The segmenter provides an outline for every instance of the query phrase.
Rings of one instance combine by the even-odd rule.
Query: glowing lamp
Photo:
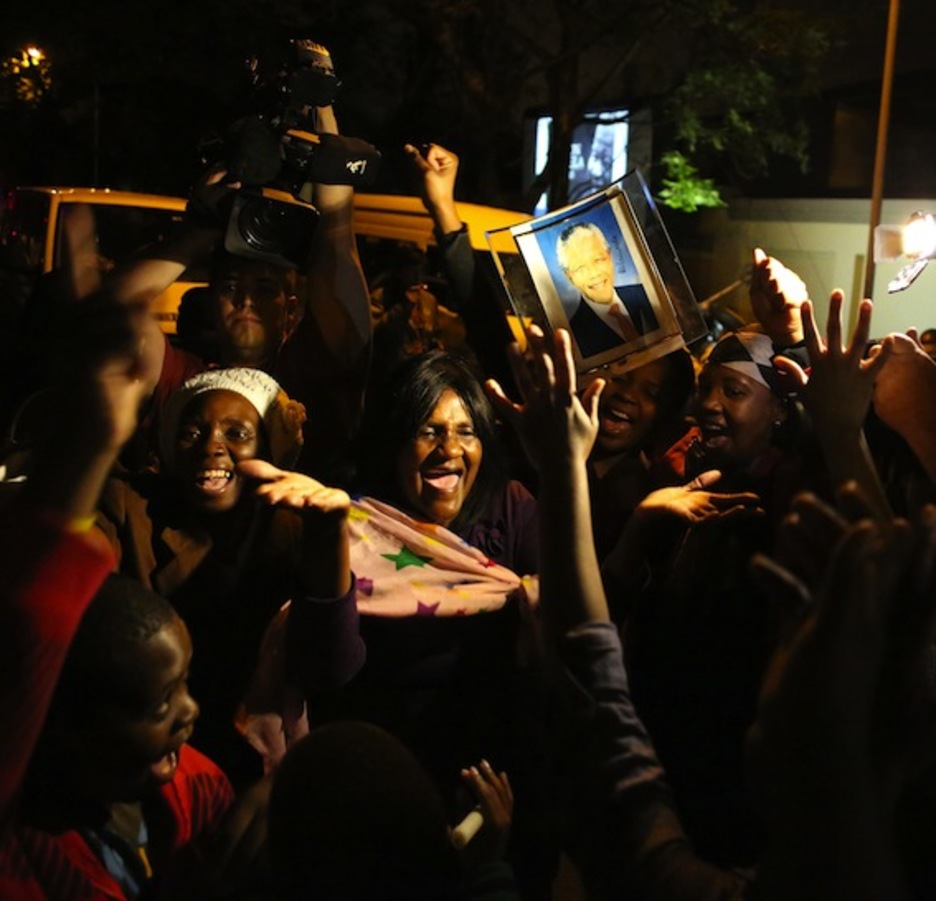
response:
[[[903,266],[887,286],[888,293],[894,293],[904,290],[912,284],[926,266],[930,259],[936,258],[936,220],[932,214],[917,211],[903,226],[880,225],[875,229],[874,248],[874,262],[893,261],[905,258],[911,261]]]

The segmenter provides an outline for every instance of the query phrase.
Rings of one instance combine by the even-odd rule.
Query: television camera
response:
[[[381,155],[374,146],[358,138],[315,132],[316,108],[332,105],[340,85],[328,49],[308,39],[290,40],[286,59],[275,66],[272,75],[265,75],[257,58],[249,60],[251,83],[246,114],[234,122],[225,138],[223,153],[229,179],[241,183],[228,218],[224,247],[230,253],[285,266],[302,267],[306,262],[320,214],[303,189],[308,182],[369,187],[376,179]]]

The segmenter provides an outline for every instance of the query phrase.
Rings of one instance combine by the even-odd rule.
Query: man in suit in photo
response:
[[[607,240],[599,227],[591,222],[577,222],[564,229],[557,240],[556,250],[558,262],[572,285],[580,292],[579,304],[569,319],[570,329],[583,357],[588,357],[605,352],[657,329],[659,324],[646,291],[641,284],[615,285],[615,266]]]

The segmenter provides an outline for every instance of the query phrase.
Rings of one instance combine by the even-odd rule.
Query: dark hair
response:
[[[136,581],[123,576],[111,574],[104,582],[83,615],[65,660],[49,717],[68,719],[72,715],[87,716],[88,697],[101,702],[121,699],[121,685],[114,675],[135,658],[139,647],[179,616],[167,600]]]
[[[410,751],[386,731],[368,723],[348,722],[322,726],[291,746],[276,774],[270,797],[268,820],[270,854],[279,887],[286,898],[320,897],[326,901],[395,901],[450,898],[458,881],[458,864],[447,835],[447,819],[440,794],[429,776]]]
[[[680,348],[662,357],[667,366],[658,403],[658,410],[662,416],[669,417],[684,411],[696,388],[696,376],[691,354],[684,348]]]
[[[457,517],[449,527],[458,534],[472,526],[488,508],[492,500],[505,484],[504,467],[495,414],[479,380],[462,358],[452,353],[436,350],[407,359],[391,373],[386,386],[376,386],[369,400],[358,446],[360,486],[365,492],[400,500],[400,491],[397,482],[397,462],[406,445],[415,438],[420,428],[430,416],[446,390],[454,391],[465,406],[483,450],[481,462],[475,482]]]
[[[295,293],[298,274],[294,268],[230,253],[222,245],[213,251],[208,262],[208,281],[211,289],[216,288],[219,281],[233,271],[241,271],[253,268],[267,268],[277,272],[281,279],[283,291],[287,293]]]

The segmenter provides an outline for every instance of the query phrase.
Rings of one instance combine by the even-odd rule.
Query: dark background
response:
[[[481,0],[403,0],[226,2],[41,0],[31,3],[5,3],[0,14],[0,50],[7,56],[30,42],[43,48],[50,62],[50,85],[36,103],[17,97],[13,77],[0,78],[0,189],[17,184],[75,184],[185,194],[199,172],[198,142],[224,129],[243,109],[247,81],[242,61],[252,53],[269,62],[280,58],[289,35],[309,36],[329,46],[343,85],[337,105],[343,131],[375,143],[385,155],[378,191],[411,192],[401,150],[404,141],[437,140],[462,154],[461,199],[528,210],[539,191],[524,184],[524,126],[533,111],[556,115],[559,144],[587,111],[614,104],[651,111],[653,123],[653,163],[668,148],[681,147],[726,196],[869,196],[888,3],[713,0],[709,2],[551,0],[504,2]],[[936,7],[932,0],[903,0],[886,193],[891,197],[936,194],[936,112],[933,43]],[[555,171],[563,170],[560,145]]]

